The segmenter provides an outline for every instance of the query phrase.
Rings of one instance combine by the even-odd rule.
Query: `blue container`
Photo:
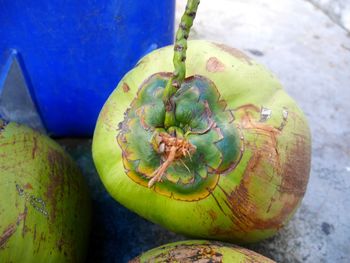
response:
[[[155,49],[173,43],[173,33],[175,0],[91,0],[87,1],[37,0],[32,1],[22,0],[0,0],[0,89],[5,70],[8,65],[11,52],[16,55],[26,80],[29,91],[49,134],[56,136],[90,136],[93,131],[98,114],[105,101],[125,73],[130,70],[143,55]]]

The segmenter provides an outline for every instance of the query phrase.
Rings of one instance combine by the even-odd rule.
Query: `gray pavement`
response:
[[[309,1],[319,8],[330,17],[330,18],[348,31],[350,32],[350,1],[348,0],[306,0]]]

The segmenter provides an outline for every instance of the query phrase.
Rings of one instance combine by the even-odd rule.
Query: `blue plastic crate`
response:
[[[49,134],[56,136],[90,136],[93,131],[98,114],[104,102],[125,73],[132,68],[141,57],[152,50],[172,43],[174,22],[175,0],[160,1],[156,0],[98,0],[86,1],[36,0],[32,1],[18,0],[0,0],[0,94],[8,73],[9,66],[15,59],[19,64],[33,101],[37,108],[42,121]]]

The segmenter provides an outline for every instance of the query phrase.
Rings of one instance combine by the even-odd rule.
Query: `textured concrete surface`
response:
[[[313,137],[311,177],[305,198],[295,217],[291,221],[277,236],[249,247],[279,262],[334,262],[345,263],[350,262],[350,127],[350,39],[346,31],[332,21],[322,12],[307,1],[299,0],[202,0],[192,38],[202,38],[224,43],[242,49],[272,70],[279,78],[290,95],[299,103],[309,120]],[[156,246],[185,238],[174,234],[141,218],[114,202],[102,186],[94,169],[90,152],[90,141],[61,141],[78,162],[89,181],[93,196],[95,213],[91,239],[90,262],[125,262],[143,251]],[[177,17],[183,12],[185,0],[178,0],[177,7],[178,12]]]
[[[314,4],[314,5],[318,7],[324,12],[333,20],[341,26],[345,28],[346,30],[350,31],[350,1],[348,0],[307,0]]]

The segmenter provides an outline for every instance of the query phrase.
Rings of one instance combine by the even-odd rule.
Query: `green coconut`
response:
[[[7,124],[0,120],[0,257],[1,263],[33,262],[37,263],[84,262],[89,234],[90,210],[90,203],[87,187],[79,170],[72,160],[59,145],[49,138],[27,127],[14,123]]]
[[[100,177],[108,191],[117,201],[138,214],[173,231],[195,237],[240,242],[254,242],[271,236],[287,223],[298,207],[306,189],[310,168],[310,132],[306,118],[296,103],[286,92],[271,72],[239,50],[220,44],[204,41],[186,41],[198,1],[190,1],[180,24],[175,45],[156,50],[143,58],[120,82],[105,104],[98,118],[93,140],[93,158]]]
[[[229,244],[214,242],[196,240],[186,241],[177,242],[158,247],[142,254],[128,263],[151,263],[173,262],[190,263],[194,262],[209,263],[244,263],[248,262],[261,263],[271,263],[275,262],[261,255],[247,249]]]

